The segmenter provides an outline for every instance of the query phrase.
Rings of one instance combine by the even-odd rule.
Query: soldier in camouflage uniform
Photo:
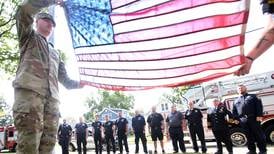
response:
[[[38,13],[44,8],[54,4],[59,4],[64,3],[60,0],[25,0],[18,8],[16,15],[16,23],[19,41],[20,55],[20,61],[15,80],[14,80],[13,85],[15,92],[15,101],[13,107],[13,111],[14,123],[18,131],[17,150],[17,154],[51,154],[55,146],[58,123],[60,114],[59,109],[58,81],[62,83],[67,89],[80,88],[80,82],[72,80],[68,77],[64,64],[61,60],[59,54],[47,40],[55,27],[55,23],[52,16],[46,13]],[[36,23],[36,31],[33,29],[34,17],[38,12]]]

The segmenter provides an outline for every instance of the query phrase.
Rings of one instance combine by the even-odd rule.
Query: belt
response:
[[[251,118],[256,116],[253,114],[248,114],[250,115],[247,114],[243,114],[245,115],[241,115],[240,118],[248,118],[246,119]]]

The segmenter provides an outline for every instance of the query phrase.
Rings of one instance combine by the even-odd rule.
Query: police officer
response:
[[[61,145],[62,149],[62,154],[69,154],[69,145],[71,138],[72,133],[72,129],[70,125],[66,123],[66,119],[63,119],[63,124],[60,125],[58,129],[58,136],[59,144]]]
[[[82,149],[81,145],[83,145],[83,154],[86,154],[87,150],[86,148],[88,135],[88,127],[86,123],[84,123],[83,118],[84,117],[80,117],[79,119],[79,123],[77,123],[75,127],[76,131],[76,135],[77,147],[78,154],[81,154],[82,153]]]
[[[109,116],[107,115],[105,115],[105,123],[103,125],[105,137],[105,141],[107,145],[107,153],[110,154],[110,144],[109,142],[113,143],[112,144],[112,148],[114,154],[116,149],[115,146],[115,142],[114,138],[115,134],[114,132],[115,128],[114,122],[113,122],[109,120]]]
[[[152,141],[154,141],[154,153],[157,153],[157,138],[159,139],[162,150],[162,153],[165,153],[163,139],[164,124],[164,120],[162,115],[161,114],[156,112],[156,108],[154,105],[152,108],[152,113],[148,116],[147,120],[149,131],[151,134]]]
[[[183,115],[182,113],[177,111],[176,106],[174,103],[171,108],[171,113],[168,115],[166,120],[167,124],[167,131],[168,129],[167,135],[168,137],[169,135],[172,140],[172,143],[174,152],[172,153],[178,153],[178,143],[179,141],[179,146],[181,151],[184,153],[186,152],[186,150],[184,142],[184,137],[182,123],[183,119]]]
[[[212,130],[216,140],[217,146],[217,152],[214,154],[223,154],[222,146],[222,142],[225,143],[226,148],[229,153],[229,154],[233,154],[232,143],[230,136],[228,124],[227,119],[226,120],[227,115],[231,118],[233,117],[231,112],[227,110],[227,109],[218,99],[214,99],[213,101],[214,109],[213,109],[209,111],[207,119],[211,126],[212,126]]]
[[[244,128],[247,133],[247,142],[249,151],[248,154],[256,154],[256,149],[255,142],[256,142],[259,149],[259,154],[265,154],[267,150],[266,147],[266,138],[264,133],[260,125],[260,121],[262,120],[263,110],[262,103],[260,99],[258,99],[256,95],[252,94],[248,94],[246,86],[242,85],[238,85],[237,89],[240,96],[238,99],[236,99],[233,105],[233,109],[232,111],[234,116],[238,118],[242,127]]]
[[[60,55],[48,41],[53,31],[56,24],[53,17],[49,14],[41,11],[54,4],[62,4],[63,0],[24,0],[24,2],[18,6],[15,17],[16,21],[17,34],[19,43],[20,60],[15,79],[13,82],[14,92],[13,116],[14,120],[14,124],[18,133],[17,148],[17,153],[51,153],[53,150],[55,145],[59,122],[59,103],[60,105],[58,82],[62,83],[67,89],[79,88],[81,87],[80,82],[72,80],[68,77],[65,67]],[[33,19],[36,15],[36,21]]]
[[[96,154],[102,154],[102,124],[99,120],[99,115],[96,114],[95,116],[95,120],[92,124],[92,129],[93,127],[92,132],[94,137],[94,141]]]
[[[145,128],[146,124],[145,119],[139,112],[137,109],[135,112],[135,117],[132,118],[132,126],[135,136],[135,144],[136,148],[135,149],[135,153],[139,153],[139,139],[141,139],[143,147],[143,149],[144,153],[148,153],[147,148],[147,140],[145,134]]]
[[[124,142],[125,149],[127,153],[128,154],[129,152],[128,144],[127,140],[128,126],[128,122],[126,118],[122,117],[122,112],[118,112],[118,114],[119,118],[117,119],[115,123],[117,130],[118,139],[120,154],[124,153],[123,152],[123,144]]]
[[[196,152],[200,151],[199,150],[197,143],[196,136],[197,135],[201,143],[201,148],[203,153],[206,153],[207,150],[206,147],[204,133],[203,125],[202,120],[203,116],[199,108],[194,108],[194,102],[192,101],[191,100],[188,104],[188,110],[186,110],[185,115],[185,119],[187,119],[189,129],[191,138],[192,139],[193,147],[194,151]]]

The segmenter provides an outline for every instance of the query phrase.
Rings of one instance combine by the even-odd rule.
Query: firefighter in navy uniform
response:
[[[184,142],[184,137],[182,124],[183,122],[183,115],[181,112],[177,111],[176,106],[174,103],[171,108],[171,112],[168,116],[166,120],[167,124],[167,136],[170,136],[171,140],[172,138],[172,143],[174,152],[172,153],[178,153],[178,146],[177,142],[179,142],[179,146],[181,151],[184,153],[186,152],[186,150]]]
[[[58,141],[62,148],[62,154],[69,154],[69,145],[71,138],[72,133],[72,129],[70,125],[66,123],[66,121],[64,118],[63,122],[64,123],[60,125],[58,129]]]
[[[88,127],[86,123],[84,123],[83,118],[84,117],[80,117],[79,120],[80,122],[76,124],[75,128],[76,130],[76,134],[77,148],[78,154],[82,154],[82,149],[81,145],[83,145],[83,154],[86,154],[87,150],[86,147],[87,143],[88,131]]]
[[[118,114],[119,118],[117,119],[115,123],[117,130],[118,139],[120,154],[124,153],[123,152],[123,144],[124,142],[125,150],[127,153],[128,154],[129,152],[128,144],[127,140],[128,126],[128,122],[126,118],[122,117],[122,112],[119,112]]]
[[[99,115],[96,114],[95,116],[95,120],[92,124],[92,132],[94,137],[94,141],[96,154],[102,154],[102,124],[99,120]]]
[[[156,112],[156,108],[154,105],[152,108],[152,113],[148,116],[147,121],[149,127],[149,131],[151,134],[152,141],[154,142],[154,153],[156,154],[157,152],[157,138],[159,139],[162,151],[162,153],[165,153],[163,139],[164,124],[164,120],[163,116],[159,113]]]
[[[110,154],[110,143],[111,141],[113,153],[115,153],[116,148],[115,147],[115,141],[114,137],[115,137],[114,131],[115,127],[114,122],[113,122],[109,120],[109,116],[107,115],[105,115],[105,123],[103,125],[105,137],[105,141],[107,145],[107,153]]]
[[[147,154],[148,153],[147,148],[147,140],[145,134],[145,128],[146,124],[145,119],[139,112],[137,109],[135,112],[135,117],[132,118],[132,126],[135,136],[135,144],[136,148],[135,149],[135,153],[139,153],[139,139],[141,139],[143,147],[143,150],[145,154]]]
[[[197,135],[201,143],[201,145],[202,153],[206,153],[207,150],[205,142],[204,132],[202,120],[203,116],[199,108],[194,108],[194,102],[192,101],[191,100],[188,104],[189,108],[188,109],[185,113],[185,119],[187,120],[190,134],[192,140],[193,146],[194,151],[196,152],[200,151],[199,150],[197,143],[196,135]]]
[[[218,99],[214,99],[213,101],[214,107],[215,108],[210,111],[209,111],[207,119],[209,124],[210,125],[211,125],[213,133],[215,137],[217,145],[217,152],[214,153],[217,154],[223,154],[222,146],[222,142],[225,143],[226,148],[229,154],[232,154],[233,152],[232,142],[230,136],[229,128],[228,123],[227,117],[228,115],[230,119],[231,118],[233,117],[231,112],[227,110],[227,109]]]
[[[239,85],[237,90],[240,95],[240,97],[234,102],[232,111],[234,116],[239,120],[241,125],[245,130],[247,133],[247,142],[249,151],[248,154],[256,154],[256,149],[255,142],[257,142],[257,145],[259,149],[259,154],[266,154],[267,151],[266,146],[266,138],[264,133],[260,125],[260,123],[262,119],[263,113],[263,109],[261,100],[257,98],[257,96],[253,94],[248,94],[247,91],[246,87],[243,85]]]

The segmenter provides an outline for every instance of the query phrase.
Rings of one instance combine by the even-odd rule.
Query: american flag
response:
[[[227,75],[233,73],[244,64],[243,49],[244,41],[244,37],[249,10],[249,0],[67,0],[65,3],[65,10],[71,35],[76,57],[78,62],[81,81],[85,84],[100,88],[112,90],[138,90],[149,89],[159,87],[173,87],[199,83]]]

